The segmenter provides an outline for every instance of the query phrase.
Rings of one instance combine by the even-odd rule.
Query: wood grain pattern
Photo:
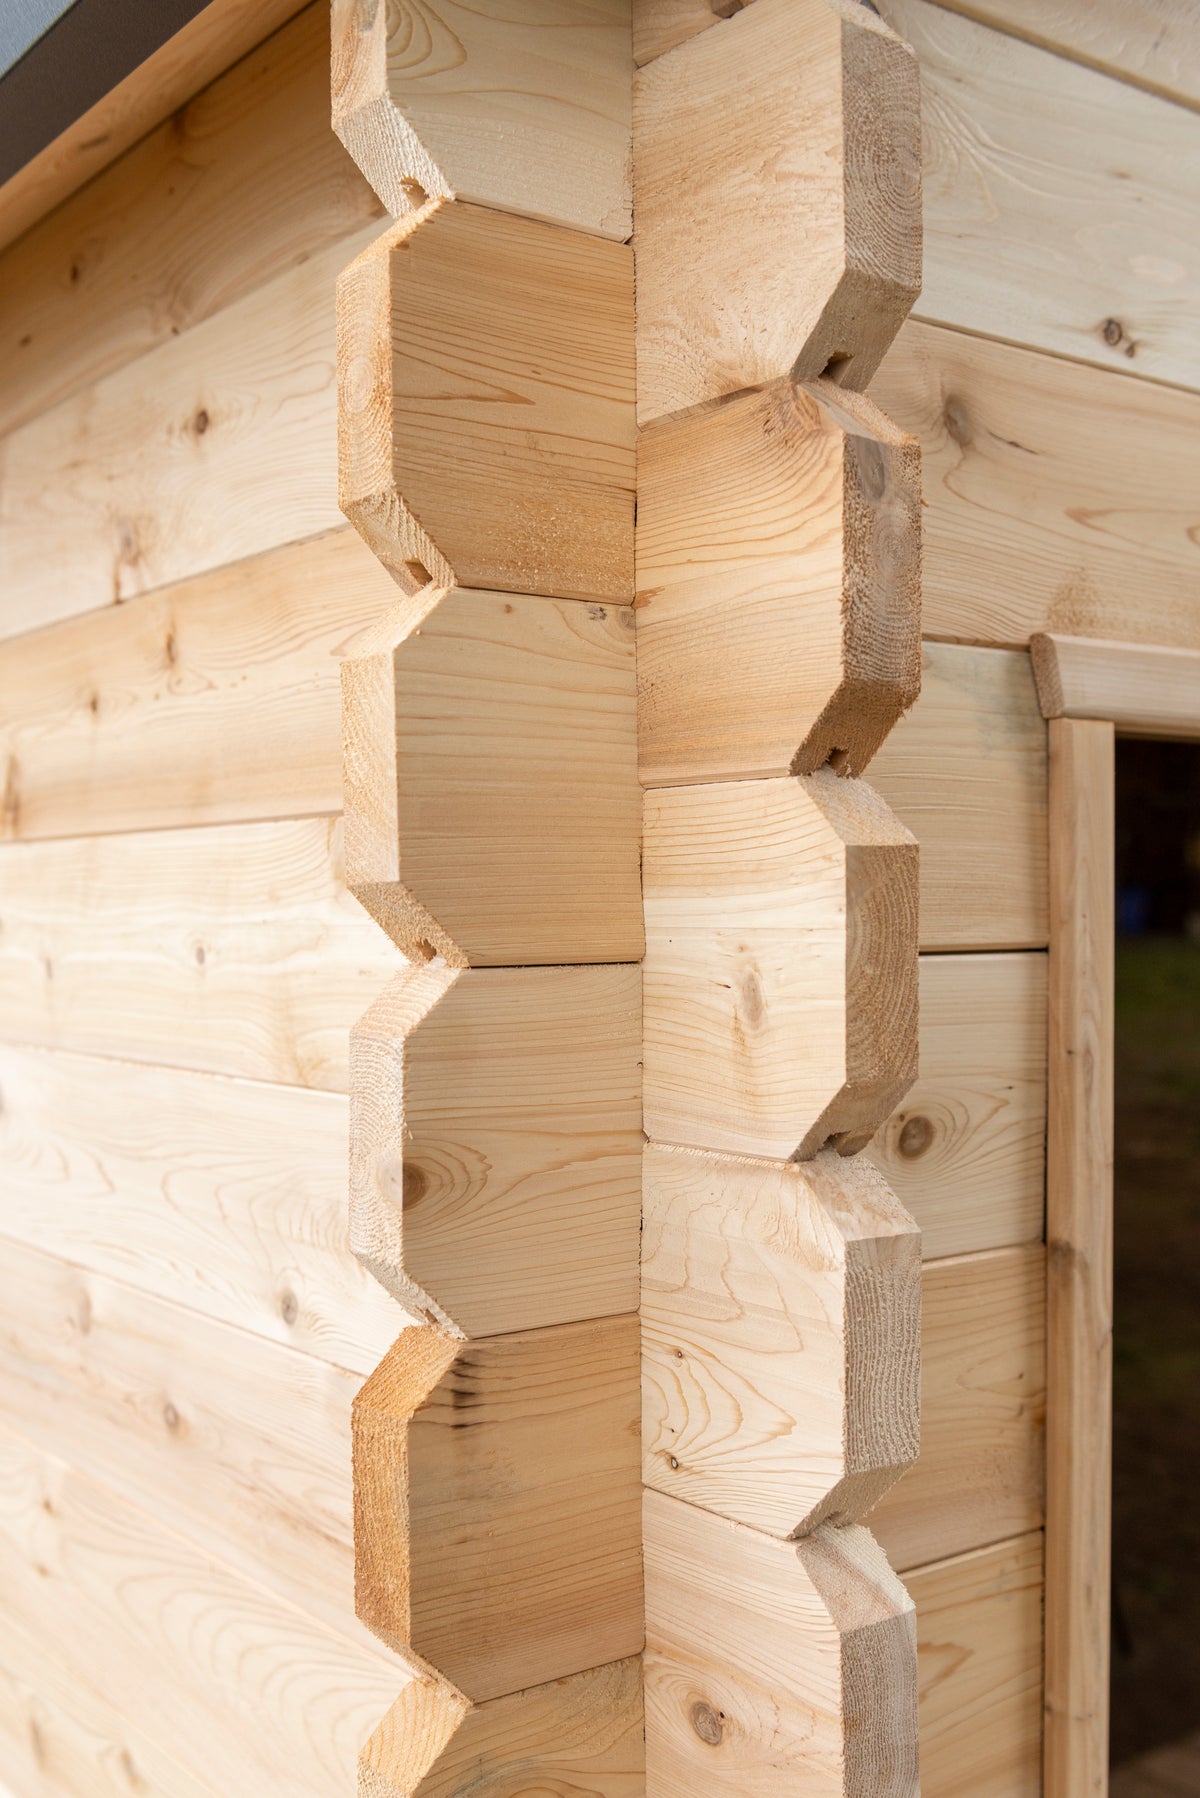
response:
[[[784,1543],[652,1491],[645,1498],[647,1771],[649,1787],[666,1798],[769,1798],[789,1787],[822,1798],[917,1798],[915,1626],[911,1601],[866,1530],[825,1526],[800,1542]]]
[[[923,1253],[928,1260],[1041,1240],[1044,1225],[1046,1116],[1047,968],[1044,954],[922,956],[920,966],[920,1066],[914,1087],[865,1152],[921,1228]]]
[[[1200,125],[1182,108],[921,0],[880,0],[880,13],[914,48],[920,68],[925,134],[925,252],[920,317],[1194,389],[1200,384],[1200,352],[1187,322],[1200,302]]]
[[[336,525],[334,283],[338,272],[363,239],[355,237],[322,251],[13,432],[0,443],[0,631],[4,637],[149,591]]]
[[[0,1436],[0,1616],[28,1634],[53,1642],[112,1712],[130,1716],[185,1767],[198,1766],[219,1793],[244,1789],[247,1781],[269,1798],[341,1798],[351,1784],[360,1743],[401,1688],[418,1677],[400,1664],[325,1627],[243,1578],[137,1508],[6,1430]]]
[[[399,1321],[394,1304],[352,1257],[348,1240],[345,1201],[348,1108],[343,1097],[6,1045],[0,1048],[0,1156],[6,1172],[0,1231],[8,1242],[19,1242],[197,1312],[242,1334],[285,1345],[365,1375],[394,1340]]]
[[[635,85],[634,111],[639,423],[768,381],[833,373],[839,384],[862,389],[881,361],[921,284],[921,204],[918,82],[912,55],[872,11],[845,0],[758,0],[640,70]],[[727,95],[735,85],[740,104],[730,110]]]
[[[476,206],[435,200],[399,221],[346,268],[338,283],[339,468],[341,507],[405,592],[435,583],[614,602],[632,598],[634,458],[633,261],[628,247]]]
[[[1050,724],[1053,854],[1051,859],[1050,1094],[1047,1176],[1047,1326],[1050,1375],[1047,1416],[1046,1784],[1065,1798],[1086,1798],[1105,1789],[1108,1766],[1111,1520],[1115,821],[1114,732],[1110,723],[1061,719]]]
[[[211,70],[220,77],[201,93],[189,88],[180,98],[188,103],[151,132],[86,188],[38,222],[0,258],[0,357],[6,373],[0,403],[0,435],[8,432],[245,296],[251,290],[368,225],[382,214],[380,203],[328,130],[328,10],[318,0],[239,63]],[[273,0],[255,12],[265,34],[292,5]],[[0,241],[4,236],[5,189],[0,191]],[[235,9],[224,0],[208,12]]]
[[[858,776],[920,688],[920,465],[918,448],[870,402],[825,380],[802,385],[788,381],[731,399],[719,406],[649,426],[639,435],[636,552],[640,771],[646,786],[814,772],[832,757],[839,771]]]
[[[352,0],[335,0],[332,13],[333,127],[392,215],[413,211],[427,196],[456,197],[624,242],[631,230],[629,178],[631,44],[628,0],[540,0],[504,14],[451,0],[390,0],[366,9]]]
[[[921,865],[920,945],[924,951],[1041,948],[1047,943],[1047,730],[1040,711],[1027,654],[926,643],[921,698],[891,734],[871,766],[871,782],[919,842]]]
[[[404,963],[342,884],[341,820],[313,819],[7,845],[0,854],[0,1035],[10,1040],[345,1092],[349,1027]]]
[[[1046,1356],[1044,1280],[1046,1255],[1040,1244],[925,1264],[923,1284],[921,1451],[918,1461],[865,1520],[900,1572],[948,1554],[958,1553],[1041,1527],[1044,1501]]]
[[[966,1790],[975,1798],[1041,1798],[1043,1542],[1037,1532],[906,1573],[905,1582],[916,1607],[921,1747],[922,1798],[960,1798]]]
[[[418,1655],[475,1702],[637,1654],[642,1644],[637,1317],[629,1315],[466,1342],[438,1323],[411,1324],[364,1386],[354,1404],[355,1580],[358,1615],[391,1647]]]
[[[709,0],[633,0],[633,45],[635,62],[640,67],[715,24],[719,18],[731,15],[723,8],[719,12]]]
[[[439,952],[450,965],[496,966],[640,960],[643,947],[633,616],[632,609],[524,596],[431,588],[396,607],[365,653],[342,664],[347,876],[351,890],[409,958],[420,962]]]
[[[1042,711],[1047,718],[1108,720],[1120,734],[1191,739],[1200,736],[1200,652],[1047,634],[1032,639],[1031,652]]]
[[[346,1470],[350,1453],[350,1410],[358,1380],[355,1374],[147,1293],[20,1245],[8,1237],[0,1261],[0,1369],[6,1422],[51,1455],[69,1449],[72,1467],[102,1482],[285,1600],[353,1637],[352,1508]]]
[[[937,0],[941,5],[1178,102],[1200,110],[1200,21],[1188,0]]]
[[[7,245],[60,204],[299,10],[302,0],[262,0],[250,11],[238,0],[212,0],[144,62],[11,177],[0,189],[0,245]]]
[[[918,1448],[921,1285],[919,1234],[880,1176],[863,1161],[825,1152],[807,1164],[756,1161],[651,1145],[644,1161],[643,1284],[643,1478],[648,1486],[781,1538],[804,1535],[821,1523],[854,1523],[916,1458]]]
[[[352,1094],[350,1226],[354,1251],[399,1301],[425,1310],[428,1300],[470,1336],[492,1335],[637,1310],[640,1219],[640,969],[604,966],[555,969],[413,970],[396,980],[355,1026],[351,1037]]]
[[[847,1152],[872,1134],[912,1085],[917,1061],[916,845],[871,787],[824,770],[812,776],[662,789],[646,794],[644,857],[645,1124],[652,1140],[783,1159],[811,1155],[835,1138]]]
[[[4,796],[0,839],[34,839],[340,813],[343,801],[339,763],[340,709],[336,655],[395,601],[395,588],[355,533],[346,529],[284,547],[140,597],[0,643],[0,764]]]
[[[872,396],[898,423],[921,440],[924,472],[924,630],[928,636],[1018,646],[1041,630],[1200,648],[1200,511],[1196,445],[1200,431],[1200,397],[1123,378],[1121,374],[909,320],[871,383]]]

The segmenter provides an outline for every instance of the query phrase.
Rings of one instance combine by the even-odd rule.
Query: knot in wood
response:
[[[709,1704],[703,1701],[697,1701],[691,1707],[690,1718],[693,1729],[699,1738],[707,1744],[715,1747],[720,1745],[723,1739],[724,1729],[723,1715],[714,1710]]]

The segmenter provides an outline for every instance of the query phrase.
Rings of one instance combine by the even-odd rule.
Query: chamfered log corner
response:
[[[866,398],[823,379],[802,385],[789,379],[644,428],[639,436],[636,553],[640,774],[646,786],[812,773],[828,762],[840,773],[860,776],[920,687],[921,478],[919,445]]]

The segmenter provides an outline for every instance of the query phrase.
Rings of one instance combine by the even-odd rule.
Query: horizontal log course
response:
[[[921,277],[921,156],[918,78],[912,53],[871,10],[846,0],[759,0],[641,69],[635,84],[634,114],[639,422],[780,378],[811,378],[827,372],[843,386],[865,388],[917,296]]]
[[[917,1636],[912,1603],[866,1529],[825,1525],[800,1542],[782,1542],[653,1491],[646,1493],[644,1515],[647,1623],[646,1678],[647,1772],[649,1788],[667,1798],[776,1798],[780,1790],[801,1789],[810,1798],[917,1798]]]
[[[342,667],[347,879],[350,889],[411,960],[441,955],[453,966],[639,960],[643,946],[640,887],[640,801],[637,783],[633,614],[630,608],[534,597],[429,588],[394,609]]]
[[[646,786],[811,773],[830,760],[841,773],[860,775],[920,686],[920,451],[865,397],[820,379],[805,385],[784,380],[685,416],[652,423],[639,434],[636,552],[640,772]]]
[[[401,220],[345,269],[338,284],[339,465],[341,506],[403,590],[413,593],[429,583],[617,602],[632,598],[634,489],[633,259],[629,247],[466,203],[434,200]]]
[[[826,1151],[807,1164],[757,1161],[649,1145],[644,1161],[643,1316],[643,1477],[650,1487],[783,1538],[805,1535],[820,1524],[857,1522],[916,1457],[918,1449],[921,1283],[920,1233],[873,1167]]]
[[[773,1158],[809,1157],[832,1141],[846,1154],[862,1147],[904,1096],[917,1072],[917,846],[873,790],[825,769],[811,776],[661,789],[646,795],[643,878],[647,941],[645,963],[645,1124],[651,1140]]]
[[[467,200],[623,241],[631,230],[629,175],[631,34],[628,0],[539,0],[507,14],[450,0],[385,0],[368,7],[356,0],[334,0],[332,19],[333,127],[392,215],[400,216],[434,196]]]

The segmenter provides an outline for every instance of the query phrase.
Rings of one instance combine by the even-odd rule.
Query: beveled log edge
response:
[[[1030,647],[1041,712],[1046,719],[1097,720],[1111,722],[1122,735],[1200,739],[1200,651],[1042,632],[1031,638]]]

